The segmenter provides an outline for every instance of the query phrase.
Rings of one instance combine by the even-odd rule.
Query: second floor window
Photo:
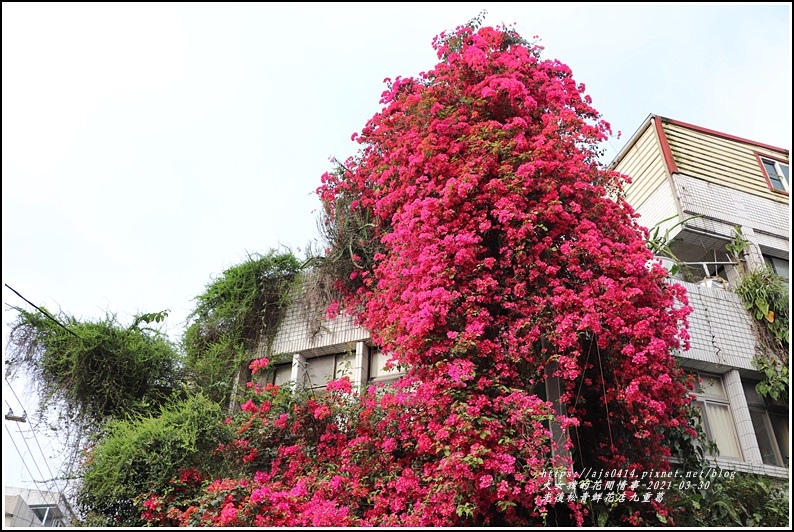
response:
[[[775,190],[788,193],[790,189],[789,168],[788,164],[777,160],[765,157],[760,157],[761,164],[772,188]]]

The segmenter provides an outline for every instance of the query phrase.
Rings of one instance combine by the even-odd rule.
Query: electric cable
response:
[[[76,337],[80,338],[80,336],[75,333],[62,324],[56,319],[52,316],[46,311],[34,304],[23,296],[18,292],[6,283],[5,286],[14,292],[18,296],[36,309],[58,325],[65,330]]]
[[[20,426],[17,425],[18,430],[24,441],[30,455],[42,479],[44,479],[45,476],[41,470],[35,457]],[[51,480],[55,480],[54,476],[41,447],[34,430],[31,425],[30,431],[37,445],[50,475]],[[22,408],[24,417],[26,417],[27,413],[22,402],[17,395],[13,387],[6,376],[5,381],[8,387]],[[57,488],[57,484],[55,485],[56,489],[52,491],[46,480],[42,480],[47,491],[61,492]],[[9,408],[12,408],[8,402],[6,399],[6,404],[8,404]],[[26,468],[30,474],[30,471],[26,464]],[[37,483],[35,480],[31,473],[31,478]],[[16,442],[14,442],[15,446],[16,448]],[[24,464],[24,457],[22,457]]]
[[[3,424],[9,436],[17,451],[17,453],[20,457],[24,466],[36,487],[40,491],[47,491],[39,489],[39,484],[32,474],[25,460],[24,455],[20,451],[7,425]]]

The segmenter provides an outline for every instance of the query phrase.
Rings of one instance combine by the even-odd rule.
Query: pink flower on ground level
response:
[[[352,389],[352,384],[348,376],[345,376],[339,379],[330,381],[326,386],[326,390],[331,391],[339,391],[343,393],[351,393]]]
[[[224,507],[221,513],[220,517],[220,521],[221,525],[226,526],[230,525],[237,517],[237,511],[233,503],[227,503]]]
[[[315,419],[321,420],[329,416],[330,416],[331,412],[328,405],[322,404],[315,404],[310,406],[310,411],[312,415]]]
[[[287,427],[287,423],[289,419],[289,418],[288,414],[284,413],[283,413],[274,421],[274,425],[278,428],[280,429],[284,429]]]

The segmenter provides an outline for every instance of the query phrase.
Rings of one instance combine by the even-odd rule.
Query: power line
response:
[[[70,483],[73,479],[72,475],[76,464],[78,460],[78,455],[74,447],[70,451],[67,445],[67,455],[62,462],[58,471],[58,476],[65,481],[64,488],[64,492],[70,487]],[[76,439],[78,443],[82,441],[85,434],[85,427],[79,427]],[[61,474],[68,463],[68,468],[65,474]]]
[[[11,440],[14,445],[16,450],[22,461],[23,465],[27,471],[33,482],[40,491],[48,491],[46,490],[40,490],[39,484],[34,477],[31,472],[25,460],[24,455],[20,451],[7,425],[3,424]],[[45,486],[46,489],[46,483]]]
[[[45,477],[40,467],[39,468],[38,460],[35,459],[34,454],[31,449],[28,443],[27,439],[23,433],[21,427],[17,425],[18,430],[24,442],[29,454],[33,460],[36,468],[40,476],[40,478],[44,479]],[[59,490],[55,490],[51,489],[46,480],[42,480],[42,482],[47,490],[44,491],[56,492]],[[46,457],[44,457],[42,452],[42,456],[46,462]]]
[[[24,403],[19,399],[7,377],[4,377],[4,379],[9,388],[16,399],[22,408],[24,414],[26,411],[24,407]],[[11,407],[9,404],[9,408]],[[7,401],[6,402],[8,405]]]
[[[42,479],[45,477],[38,464],[24,434],[23,433],[21,427],[17,425],[18,430],[24,441],[30,455]],[[47,458],[42,449],[35,432],[35,431],[31,425],[30,431],[37,445],[46,466],[51,477],[54,477],[48,463]],[[24,405],[15,392],[6,376],[5,381],[14,396],[22,408],[23,410],[23,417],[26,417],[26,410]],[[17,451],[33,481],[38,485],[26,464],[24,458],[17,448]],[[56,490],[51,490],[45,479],[43,482],[48,491],[60,492],[56,483],[55,485]],[[11,405],[5,400],[6,404],[12,409]],[[14,440],[15,449],[17,446]],[[9,436],[13,438],[9,431]],[[54,482],[55,478],[50,479]],[[8,430],[7,424],[6,429]]]
[[[53,474],[46,456],[43,451],[36,435],[35,429],[31,426],[29,429],[44,460],[44,462],[50,476],[55,484],[55,487],[58,488],[57,479]],[[56,489],[56,491],[61,491],[58,489]]]
[[[52,316],[46,311],[31,302],[10,286],[6,283],[3,284],[11,290],[22,299],[42,313],[47,317],[58,325],[65,330],[76,337],[80,338],[80,336],[75,333],[62,324],[56,319]]]

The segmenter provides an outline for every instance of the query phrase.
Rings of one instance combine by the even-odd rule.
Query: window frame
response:
[[[774,157],[766,154],[755,152],[755,154],[766,181],[767,185],[772,192],[786,195],[790,195],[790,175],[785,175],[782,170],[783,165],[788,170],[790,170],[788,161],[781,158]],[[783,189],[777,188],[773,183],[768,171],[765,163],[770,163],[775,169],[777,181],[781,182]]]
[[[273,385],[282,386],[291,382],[292,382],[292,358],[291,360],[274,364],[267,374],[267,382]],[[288,372],[288,378],[280,382],[276,382],[278,381],[277,377],[279,373],[279,371],[283,371],[285,368]]]
[[[723,376],[718,374],[704,373],[692,370],[686,370],[696,378],[696,388],[690,393],[693,397],[693,404],[698,407],[706,436],[717,445],[719,452],[719,458],[738,461],[744,461],[743,452],[731,406],[725,388]],[[716,414],[710,415],[709,404],[715,407],[726,407],[731,421],[729,431],[739,455],[727,455],[715,436],[715,431],[712,425],[715,421]],[[717,380],[720,386],[721,394],[703,391],[702,384],[704,377]]]
[[[287,360],[281,360],[277,363],[273,363],[268,366],[265,371],[258,372],[255,374],[249,373],[250,380],[254,381],[258,386],[275,385],[281,387],[292,382],[292,357]],[[283,380],[283,376],[285,369],[287,374],[287,378]],[[278,374],[282,377],[280,381],[276,378]]]
[[[380,355],[387,361],[390,359],[390,355],[384,352],[378,346],[371,346],[369,350],[369,360],[367,380],[367,384],[383,383],[387,383],[395,381],[404,376],[406,373],[405,369],[397,365],[390,370],[386,371],[381,366],[380,370],[374,360]],[[384,373],[379,375],[376,373]]]
[[[790,264],[788,260],[773,255],[765,254],[765,252],[762,256],[765,263],[768,266],[779,276],[787,282],[788,282],[789,278],[789,266]],[[781,272],[783,268],[785,268],[785,272]]]
[[[782,401],[775,401],[760,395],[754,388],[758,381],[750,379],[742,379],[743,388],[759,450],[764,464],[779,467],[784,467],[788,468],[790,459],[788,447],[783,448],[778,438],[778,433],[770,415],[781,418],[787,423],[786,427],[787,435],[790,429],[788,422],[788,410]],[[768,447],[771,449],[775,462],[766,461],[756,423],[757,419],[763,424]],[[760,415],[753,419],[753,413]]]
[[[345,376],[349,377],[353,381],[356,352],[341,352],[312,356],[303,355],[305,362],[305,366],[302,379],[305,389],[317,392],[324,391],[328,383],[333,380],[337,380]],[[313,379],[310,373],[312,361],[316,361],[329,358],[333,358],[333,371],[331,375],[323,384],[319,385],[314,384]],[[340,369],[340,365],[349,361],[351,364],[348,370]],[[320,378],[325,378],[325,375]]]

